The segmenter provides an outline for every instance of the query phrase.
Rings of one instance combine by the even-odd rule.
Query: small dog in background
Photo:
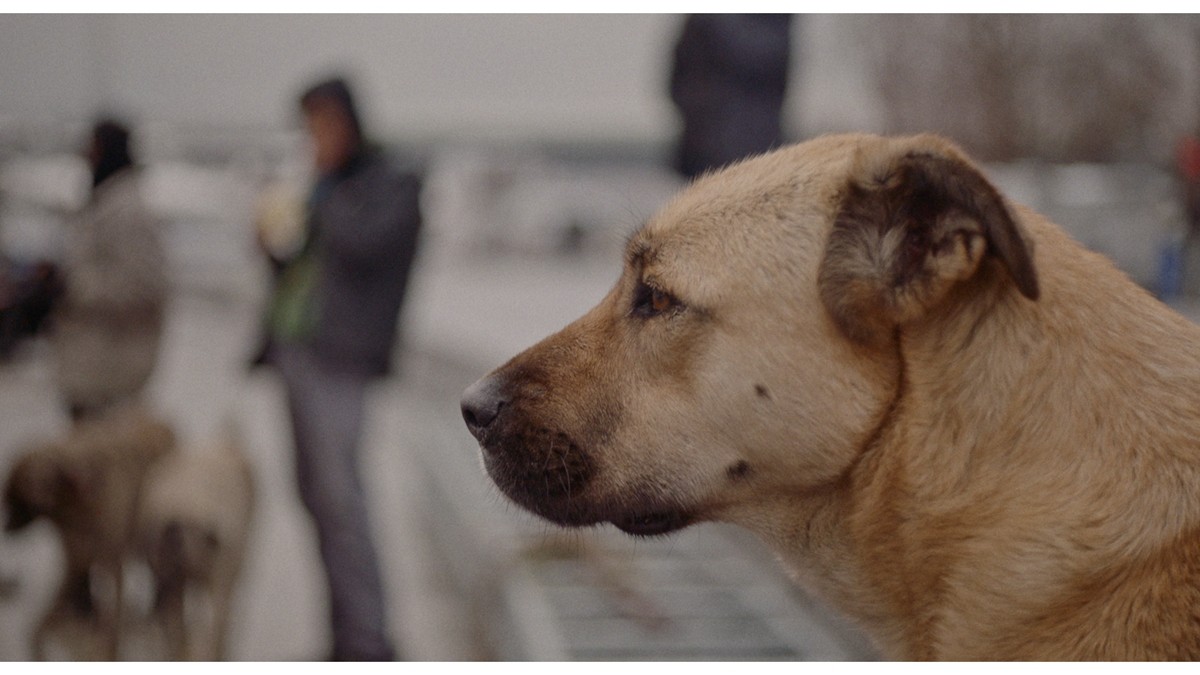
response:
[[[175,435],[171,428],[141,407],[130,405],[79,423],[65,437],[31,446],[21,454],[8,475],[3,497],[7,512],[6,532],[15,532],[44,517],[56,527],[62,546],[65,568],[60,589],[34,631],[31,648],[35,659],[46,659],[49,642],[62,642],[72,659],[117,659],[124,606],[124,570],[133,543],[140,497],[148,470],[175,450]],[[81,634],[95,639],[78,639]]]
[[[225,659],[229,616],[234,589],[242,566],[254,502],[255,489],[252,468],[243,451],[240,433],[230,424],[219,443],[181,450],[155,465],[148,476],[138,523],[137,546],[150,568],[156,585],[152,620],[162,630],[170,659],[211,661]]]

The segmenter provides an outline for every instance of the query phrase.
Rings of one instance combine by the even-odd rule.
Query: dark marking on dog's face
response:
[[[739,460],[730,466],[727,470],[727,474],[730,480],[741,480],[746,478],[752,474],[752,468],[749,463],[744,460]]]

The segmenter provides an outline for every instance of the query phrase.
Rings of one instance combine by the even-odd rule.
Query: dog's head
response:
[[[72,502],[77,501],[82,485],[81,478],[66,459],[59,446],[51,444],[34,448],[24,452],[10,470],[4,489],[4,501],[6,512],[5,531],[12,532],[22,529],[40,517],[54,517]]]
[[[140,407],[128,406],[80,422],[64,437],[34,444],[22,451],[10,470],[4,489],[4,501],[7,513],[6,531],[18,530],[40,517],[46,517],[60,525],[82,522],[104,507],[103,493],[114,485],[113,475],[125,476],[131,481],[135,490],[142,474],[162,457],[173,451],[176,441],[171,427]],[[113,474],[110,469],[117,466],[125,467]]]
[[[486,470],[504,493],[520,505],[556,523],[578,526],[608,521],[634,534],[659,534],[705,519],[744,520],[756,501],[825,488],[846,476],[886,413],[900,380],[896,343],[898,331],[944,310],[985,287],[1035,298],[1039,294],[1030,246],[1000,195],[955,147],[932,135],[896,139],[836,135],[780,150],[698,179],[628,240],[622,277],[599,305],[575,322],[521,354],[468,389],[462,403],[465,421],[482,446]]]

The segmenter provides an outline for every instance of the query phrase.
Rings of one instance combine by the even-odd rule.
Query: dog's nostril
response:
[[[471,407],[464,404],[463,411],[464,420],[469,427],[485,428],[493,421],[499,412],[498,408],[494,409],[487,408]]]
[[[465,391],[460,403],[464,420],[471,432],[476,435],[487,427],[495,420],[505,403],[504,399],[498,394],[498,389],[488,377],[474,384]]]

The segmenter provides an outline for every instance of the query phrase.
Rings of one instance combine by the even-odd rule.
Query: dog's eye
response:
[[[660,289],[645,284],[641,284],[635,294],[633,306],[633,314],[645,318],[661,315],[676,307],[678,303],[671,295]]]

